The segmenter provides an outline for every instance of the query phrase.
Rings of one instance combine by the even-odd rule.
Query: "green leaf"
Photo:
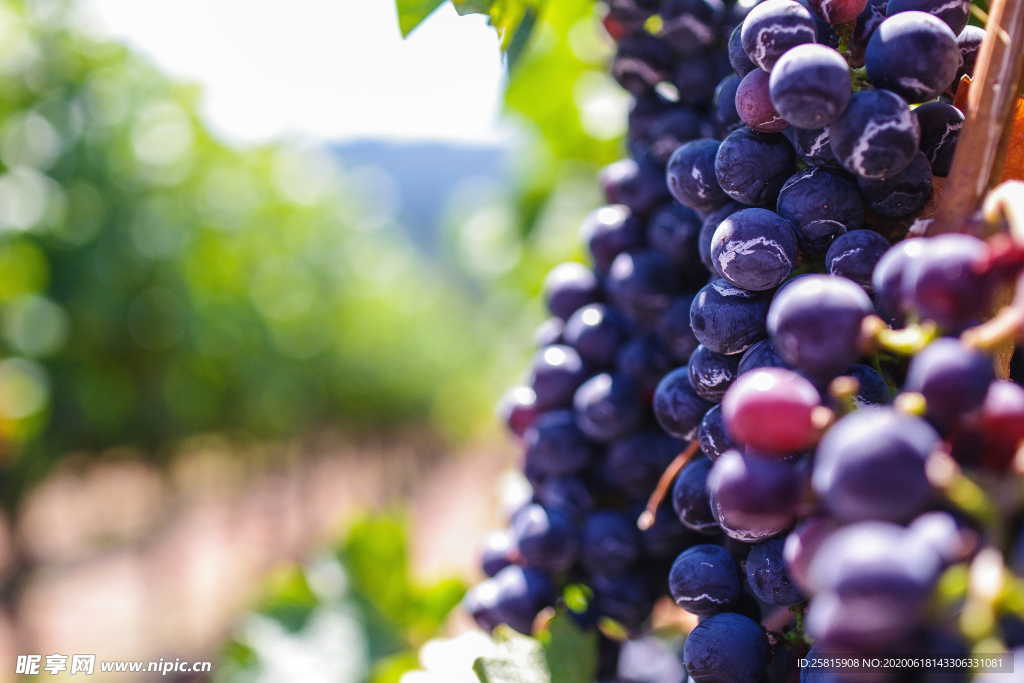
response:
[[[446,0],[396,0],[396,8],[398,15],[399,25],[402,36],[406,37]]]
[[[539,635],[543,647],[544,655],[551,680],[557,683],[590,683],[597,679],[597,635],[593,631],[585,632],[578,627],[568,614],[561,612],[549,622],[547,630]]]
[[[453,5],[460,16],[471,14],[490,14],[495,3],[495,0],[452,0]]]
[[[474,661],[473,670],[481,683],[552,683],[552,679],[547,669],[543,649],[538,641],[518,634],[504,626],[495,630],[495,640],[499,642],[498,652],[495,656],[478,658]]]

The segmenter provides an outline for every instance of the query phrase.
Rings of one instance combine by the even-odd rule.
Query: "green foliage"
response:
[[[597,678],[597,637],[595,632],[583,632],[565,612],[556,615],[534,639],[522,636],[505,627],[496,628],[494,639],[497,646],[497,654],[478,658],[474,663],[473,668],[481,683],[590,683]]]
[[[491,407],[488,367],[493,326],[466,292],[416,255],[398,227],[380,219],[387,209],[367,202],[368,192],[333,160],[278,144],[239,151],[219,141],[198,118],[196,90],[173,82],[122,46],[97,40],[53,3],[0,0],[0,343],[0,472],[8,501],[66,451],[132,443],[157,453],[182,436],[213,429],[252,438],[292,434],[328,422],[358,429],[382,430],[410,422],[443,420],[442,427],[463,434]],[[407,26],[438,3],[410,3],[403,20]]]
[[[396,8],[398,13],[399,27],[403,37],[407,36],[438,7],[446,0],[396,0]]]
[[[397,683],[403,673],[417,667],[416,647],[439,633],[449,613],[464,594],[465,586],[457,580],[445,580],[429,586],[420,585],[410,577],[406,547],[408,539],[404,521],[396,517],[369,517],[354,524],[335,552],[315,559],[307,565],[281,568],[269,578],[264,596],[242,623],[234,637],[223,647],[216,680],[230,683],[257,680],[303,680],[303,665],[340,683],[364,681],[371,683]]]

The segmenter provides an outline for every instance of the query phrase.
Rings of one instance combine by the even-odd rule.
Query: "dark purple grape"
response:
[[[685,106],[676,106],[660,115],[651,122],[647,136],[643,144],[648,156],[661,165],[665,165],[673,152],[681,145],[691,140],[701,137],[702,125],[701,117],[695,109]]]
[[[726,280],[737,286],[750,291],[762,291],[775,288],[790,275],[797,259],[797,239],[791,222],[772,211],[758,208],[749,208],[737,212],[722,221],[713,236],[711,247],[711,259],[716,271]]]
[[[783,555],[784,539],[774,538],[754,545],[747,556],[745,571],[747,584],[757,599],[764,603],[772,605],[791,605],[803,601],[804,597],[789,574]]]
[[[786,180],[779,193],[776,207],[779,215],[793,222],[801,249],[809,255],[816,256],[824,254],[833,240],[844,232],[861,227],[864,220],[864,206],[856,186],[846,175],[838,171],[812,167],[798,172]]]
[[[706,457],[699,457],[686,465],[675,480],[672,492],[672,506],[679,520],[687,528],[700,533],[713,535],[721,531],[712,514],[707,489],[707,478],[711,468],[711,460]]]
[[[675,364],[686,363],[689,357],[699,344],[690,326],[690,312],[693,296],[685,295],[675,299],[659,320],[655,328],[655,337]]]
[[[902,12],[893,15],[890,10],[890,16],[877,28],[869,41],[865,56],[868,77],[875,86],[893,91],[911,103],[927,101],[936,97],[946,90],[955,77],[960,64],[960,56],[955,33],[942,20],[923,12]]]
[[[838,49],[840,46],[840,40],[839,35],[835,28],[819,14],[813,4],[813,0],[795,0],[801,5],[811,14],[815,27],[816,38],[815,42],[829,47]]]
[[[656,563],[647,563],[646,569],[651,577],[659,595],[665,590],[665,563],[675,557],[684,549],[691,546],[703,538],[681,524],[668,503],[664,503],[657,508],[652,525],[640,532],[641,540],[647,558],[656,560]]]
[[[842,168],[831,148],[831,140],[827,127],[815,130],[795,128],[791,126],[784,131],[783,135],[789,140],[799,160],[810,166],[828,168]]]
[[[768,313],[767,324],[774,347],[787,362],[815,377],[825,379],[840,373],[860,357],[860,343],[861,327],[864,317],[872,312],[871,303],[863,289],[845,278],[823,275],[806,275],[794,280],[781,289],[773,299]]]
[[[591,573],[612,575],[625,573],[640,557],[641,552],[639,535],[634,521],[621,513],[609,510],[603,510],[591,514],[582,526],[580,558],[585,569]]]
[[[698,437],[701,451],[712,460],[716,459],[723,453],[738,446],[728,433],[722,414],[720,405],[715,405],[707,411],[701,421],[698,432]]]
[[[545,476],[559,476],[579,472],[589,464],[593,455],[593,449],[581,430],[577,427],[573,413],[567,410],[559,410],[542,414],[524,436],[525,456],[531,470]]]
[[[551,270],[545,280],[544,287],[544,294],[547,307],[551,314],[566,321],[577,309],[599,300],[601,296],[600,285],[593,272],[581,264],[572,262],[567,262],[558,265]]]
[[[867,4],[865,0],[809,0],[814,10],[830,24],[835,25],[845,24],[856,20]]]
[[[711,242],[715,231],[721,222],[746,206],[734,201],[729,202],[709,213],[704,218],[698,240],[699,253],[702,264],[710,271],[714,273],[714,269],[710,254]]]
[[[683,442],[652,429],[632,433],[610,443],[603,467],[603,475],[617,491],[634,500],[646,500],[653,491],[664,471],[672,461],[684,448]]]
[[[681,274],[663,253],[648,249],[620,253],[613,262],[606,281],[607,292],[612,302],[636,324],[645,329],[652,329],[683,288]]]
[[[825,257],[826,268],[830,274],[847,278],[855,282],[870,293],[872,274],[877,263],[890,246],[886,239],[873,230],[860,229],[851,231],[839,236],[830,246]]]
[[[864,407],[872,405],[885,405],[890,403],[892,399],[892,392],[889,386],[881,375],[871,367],[860,364],[854,364],[843,374],[855,378],[858,382],[858,389],[853,398],[855,403],[859,407]]]
[[[585,363],[592,367],[607,367],[613,363],[620,347],[629,336],[628,322],[613,309],[603,304],[595,303],[580,308],[571,316],[565,326],[564,339],[566,344],[575,348]]]
[[[812,582],[818,589],[807,616],[808,634],[818,639],[818,646],[861,652],[891,651],[909,638],[923,621],[925,609],[941,567],[938,556],[928,548],[908,544],[905,529],[885,522],[861,522],[836,531],[822,544],[811,566]]]
[[[849,42],[849,64],[855,68],[863,66],[866,49],[869,41],[875,30],[886,18],[886,7],[889,0],[868,0],[864,9],[857,18],[853,33]]]
[[[787,462],[754,455],[744,455],[736,451],[728,451],[715,460],[708,478],[708,487],[712,509],[716,520],[729,538],[748,543],[754,543],[780,534],[792,525],[801,499],[801,479],[796,469]]]
[[[599,574],[592,577],[589,583],[593,591],[593,607],[599,615],[612,619],[620,624],[630,633],[638,633],[653,608],[653,600],[642,577],[635,574],[612,576]]]
[[[783,555],[789,575],[797,586],[807,594],[814,594],[816,590],[811,581],[810,572],[810,566],[820,546],[840,525],[830,517],[818,515],[807,518],[801,521],[786,537],[783,550]]]
[[[669,576],[669,591],[678,606],[692,613],[705,616],[725,611],[739,599],[742,590],[739,568],[736,562],[726,549],[718,545],[700,544],[683,551],[674,561]]]
[[[743,124],[736,109],[736,95],[741,79],[737,74],[730,74],[721,80],[716,87],[713,99],[712,114],[716,135],[723,137],[742,126]]]
[[[728,355],[740,353],[765,336],[765,321],[768,310],[769,300],[767,296],[741,289],[722,279],[714,279],[694,296],[690,311],[690,319],[693,332],[701,344],[716,352]]]
[[[899,327],[904,324],[905,318],[910,309],[906,294],[904,280],[909,269],[921,256],[925,248],[926,240],[919,238],[911,238],[894,244],[879,260],[872,276],[872,285],[877,313],[893,326]]]
[[[902,218],[911,216],[921,211],[930,199],[933,191],[931,167],[926,156],[919,151],[908,166],[901,171],[884,179],[876,179],[858,178],[858,185],[866,205],[877,214],[890,218]]]
[[[758,342],[745,351],[742,356],[738,368],[738,373],[742,374],[757,368],[766,367],[790,368],[789,364],[776,352],[770,341],[766,339]]]
[[[804,129],[820,129],[836,120],[846,108],[851,96],[851,85],[849,69],[844,58],[834,49],[819,44],[805,44],[793,48],[780,58],[770,76],[770,96],[774,109],[791,125]]]
[[[695,55],[678,62],[674,73],[673,82],[679,94],[679,100],[683,103],[689,105],[703,105],[710,101],[713,96],[719,77],[714,62],[710,56]]]
[[[758,623],[745,616],[733,613],[720,613],[703,620],[690,633],[684,644],[683,654],[684,664],[690,677],[697,683],[709,682],[756,683],[761,680],[761,674],[769,660],[769,644],[763,629]]]
[[[546,320],[538,326],[534,333],[534,344],[537,348],[564,343],[562,336],[564,328],[564,321],[559,318],[552,317]]]
[[[751,206],[769,206],[774,204],[779,191],[785,181],[794,171],[794,155],[792,147],[783,136],[776,134],[761,134],[746,128],[741,128],[729,134],[717,149],[714,166],[718,187],[732,199]]]
[[[658,385],[654,397],[653,407],[655,416],[659,424],[666,433],[678,439],[688,439],[711,404],[700,397],[690,385],[687,366],[683,366],[667,374]]]
[[[792,0],[766,0],[752,9],[745,19],[741,31],[741,39],[743,47],[751,61],[766,71],[770,71],[782,55],[790,49],[800,44],[817,42],[817,29],[815,21],[810,11],[799,3]]]
[[[692,59],[692,55],[715,44],[718,37],[718,30],[724,18],[725,9],[721,0],[662,0],[659,11],[663,24],[660,36],[669,43],[682,55],[686,55],[688,59],[680,60],[684,63]]]
[[[617,373],[628,378],[637,384],[642,398],[645,402],[650,399],[658,383],[665,374],[675,366],[669,354],[655,337],[648,335],[634,337],[621,347],[616,357],[615,366]]]
[[[769,91],[769,73],[759,68],[751,71],[745,75],[737,87],[735,95],[735,109],[740,119],[753,130],[764,133],[777,133],[788,127],[789,122],[783,118],[776,109]]]
[[[611,75],[621,87],[635,95],[643,95],[652,91],[658,84],[669,80],[675,59],[672,49],[666,42],[642,31],[619,40],[618,49],[610,67]]]
[[[627,206],[632,212],[643,215],[648,213],[666,202],[669,198],[660,166],[650,161],[638,161],[631,159],[622,159],[603,168],[599,178],[606,199],[609,204],[621,204]]]
[[[688,207],[673,203],[655,212],[647,223],[647,240],[650,246],[663,254],[686,275],[695,274],[702,274],[703,270],[698,247],[698,239],[703,219],[694,211]]]
[[[951,30],[954,35],[959,34],[967,25],[970,4],[970,0],[888,0],[886,14],[892,16],[902,12],[915,11],[923,12],[933,15],[944,22]]]
[[[973,76],[975,64],[980,47],[985,36],[985,31],[981,26],[967,25],[957,37],[957,43],[961,56],[961,66],[958,76],[966,75]]]
[[[970,561],[980,545],[980,535],[961,520],[948,512],[936,510],[924,514],[915,519],[907,528],[908,541],[913,544],[922,544],[934,551],[939,557],[944,568],[957,564]]]
[[[741,375],[727,391],[722,401],[723,416],[731,437],[739,443],[764,453],[784,454],[802,451],[817,442],[819,431],[813,419],[814,410],[821,405],[821,398],[811,382],[792,371],[781,368],[759,368]]]
[[[520,561],[526,567],[556,572],[567,570],[576,561],[579,544],[578,532],[570,520],[560,513],[546,509],[540,505],[532,504],[517,513],[512,521],[510,534]]]
[[[711,139],[692,140],[681,146],[671,155],[666,168],[666,180],[669,191],[677,201],[697,211],[704,212],[711,211],[726,202],[728,198],[720,186],[715,174],[715,159],[720,145],[719,141]]]
[[[507,531],[500,530],[491,532],[486,536],[483,550],[481,554],[481,568],[486,576],[493,577],[503,569],[512,564],[512,553],[514,546]]]
[[[944,177],[948,175],[964,119],[963,114],[954,105],[936,101],[926,103],[914,109],[921,131],[920,148],[929,162],[934,175]]]
[[[978,271],[978,266],[987,256],[987,248],[984,242],[972,236],[957,234],[946,234],[925,240],[921,249],[910,262],[903,276],[903,295],[908,305],[924,319],[933,321],[948,333],[957,333],[978,322],[988,312],[991,293],[987,278]]]
[[[927,418],[943,433],[948,433],[956,428],[965,417],[982,406],[990,384],[995,378],[992,358],[952,338],[942,338],[934,341],[917,354],[910,362],[904,389],[922,394],[925,398]]]
[[[568,406],[576,390],[586,377],[586,370],[580,357],[573,347],[556,345],[540,349],[534,356],[529,375],[528,384],[535,394],[535,404],[539,410],[544,411]]]
[[[595,508],[594,497],[586,483],[577,476],[565,476],[561,477],[547,477],[534,488],[534,499],[547,509],[555,511],[578,523]]]
[[[886,407],[868,407],[856,411],[844,417],[826,433],[817,449],[813,475],[813,487],[834,516],[846,521],[869,519],[904,521],[918,513],[932,501],[934,493],[925,471],[926,460],[938,444],[938,435],[924,420],[906,415]]]
[[[703,346],[698,346],[691,356],[688,365],[689,378],[691,385],[698,395],[711,402],[719,402],[724,394],[737,375],[739,359],[738,355],[725,355],[716,353]]]
[[[887,90],[864,90],[854,94],[843,115],[828,127],[832,150],[841,164],[849,171],[860,177],[876,179],[883,179],[897,174],[910,164],[918,150],[920,132],[917,122],[906,102],[894,93]]]
[[[731,32],[728,41],[728,56],[730,64],[737,75],[741,78],[754,69],[758,67],[750,59],[743,47],[741,34],[742,26],[741,24],[734,27]]]
[[[513,435],[521,438],[538,417],[539,410],[536,404],[536,395],[530,387],[520,386],[509,389],[503,396],[499,404],[498,413],[501,420]]]
[[[543,608],[553,603],[555,595],[554,587],[546,574],[533,569],[510,566],[501,570],[498,574],[474,587],[466,595],[463,605],[483,630],[489,631],[499,624],[506,624],[517,631],[527,635],[531,634],[534,619]]]
[[[645,244],[645,230],[643,222],[629,211],[628,207],[621,205],[609,205],[593,211],[584,222],[581,229],[581,238],[586,245],[596,269],[602,272],[607,272],[616,256],[623,252],[641,247]]]
[[[633,431],[643,423],[645,416],[645,407],[641,400],[635,383],[620,375],[602,373],[591,378],[582,384],[576,392],[573,401],[578,426],[587,437],[594,441],[605,443],[621,437]]]

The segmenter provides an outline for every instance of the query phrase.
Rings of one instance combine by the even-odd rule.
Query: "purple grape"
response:
[[[592,602],[597,613],[618,622],[630,633],[638,632],[649,614],[653,606],[653,600],[642,578],[635,574],[609,576],[604,574],[591,576],[590,585],[594,593]]]
[[[734,27],[731,32],[728,41],[728,56],[730,64],[737,75],[741,78],[754,69],[759,67],[750,60],[743,46],[741,34],[742,26],[741,24]]]
[[[708,477],[708,490],[715,519],[730,538],[747,543],[754,543],[780,534],[793,524],[801,495],[801,483],[799,475],[790,463],[754,455],[744,455],[734,450],[722,454],[714,463]]]
[[[640,532],[642,546],[648,559],[657,560],[653,563],[648,562],[643,565],[649,577],[649,582],[655,586],[655,592],[660,595],[665,589],[665,562],[675,557],[684,549],[702,540],[701,536],[683,526],[672,510],[669,502],[664,502],[657,508],[652,525]],[[641,510],[637,510],[635,516],[639,516]]]
[[[619,25],[625,33],[630,34],[641,31],[646,20],[658,10],[658,0],[610,0],[604,4],[607,6],[607,18]]]
[[[702,263],[709,271],[714,272],[713,264],[710,253],[713,234],[721,222],[736,212],[745,208],[743,204],[733,201],[729,202],[709,213],[704,218],[698,240],[699,255]]]
[[[737,375],[739,359],[737,355],[725,355],[716,353],[703,346],[698,346],[691,356],[688,365],[689,378],[691,385],[697,394],[706,400],[713,402],[719,402],[728,388]]]
[[[619,348],[615,363],[616,372],[636,383],[644,400],[651,398],[659,381],[675,365],[667,351],[655,337],[649,335],[635,336]]]
[[[481,554],[481,568],[486,576],[492,577],[508,566],[512,564],[511,556],[514,546],[507,531],[493,531],[485,537],[484,549]]]
[[[547,509],[556,511],[574,522],[579,522],[595,508],[594,496],[585,482],[577,476],[557,476],[545,478],[534,489],[534,495],[535,501]]]
[[[933,191],[931,167],[926,156],[919,151],[908,166],[901,171],[884,179],[876,179],[858,178],[858,186],[867,206],[876,213],[882,216],[892,218],[901,218],[911,216],[921,211],[930,199]]]
[[[537,348],[541,348],[552,345],[563,344],[564,342],[562,335],[565,322],[559,318],[552,317],[547,319],[537,327],[534,333],[534,344]]]
[[[544,294],[548,310],[555,316],[566,321],[577,309],[599,300],[601,295],[599,283],[593,272],[579,263],[567,262],[554,267],[549,273],[544,284]]]
[[[686,465],[675,480],[672,491],[672,504],[679,521],[687,528],[700,533],[713,535],[721,531],[712,514],[707,489],[707,478],[711,468],[711,460],[706,457],[699,457]]]
[[[653,214],[647,225],[647,240],[650,246],[664,255],[685,274],[702,274],[703,270],[699,254],[698,239],[702,223],[701,217],[693,210],[678,204],[671,204]]]
[[[917,11],[928,13],[943,21],[951,30],[954,35],[959,34],[967,25],[970,4],[970,0],[888,0],[886,14],[892,16],[902,12]]]
[[[713,99],[712,110],[712,117],[717,135],[723,137],[744,125],[736,108],[736,94],[741,81],[740,76],[731,73],[721,80],[716,87]]]
[[[772,345],[771,341],[766,339],[758,342],[745,351],[742,356],[738,368],[738,374],[742,374],[757,368],[766,367],[791,368],[784,359],[777,353]]]
[[[635,383],[620,375],[603,373],[594,376],[582,384],[576,392],[573,401],[578,426],[589,439],[602,443],[606,443],[630,433],[642,424],[645,416],[645,407],[641,401]]]
[[[980,537],[977,531],[967,526],[964,522],[948,512],[936,510],[924,514],[915,519],[907,528],[907,534],[910,544],[922,544],[934,551],[939,557],[944,568],[969,561],[980,546]]]
[[[888,0],[868,0],[864,9],[857,18],[852,36],[849,42],[849,64],[855,68],[863,66],[865,52],[869,41],[875,30],[887,18],[886,9]]]
[[[789,574],[783,555],[784,539],[774,538],[753,545],[747,557],[745,571],[747,584],[757,599],[764,603],[772,605],[791,605],[803,601],[804,597]]]
[[[665,186],[660,166],[648,161],[638,161],[631,159],[622,159],[603,168],[599,177],[608,204],[622,204],[628,207],[632,212],[643,215],[648,213],[669,200],[668,192]]]
[[[698,112],[692,108],[685,106],[677,106],[668,110],[653,120],[650,124],[647,138],[642,141],[647,155],[660,165],[664,166],[674,151],[681,145],[691,140],[701,137],[701,118]]]
[[[764,70],[770,72],[780,57],[790,49],[800,44],[817,42],[817,29],[814,18],[809,10],[794,0],[766,0],[753,8],[744,20],[741,31],[741,39],[743,47],[751,61]]]
[[[720,145],[719,141],[711,139],[692,140],[681,146],[671,155],[666,168],[666,180],[669,191],[677,201],[697,211],[704,212],[711,211],[726,202],[728,198],[720,186],[715,173],[715,159]]]
[[[527,635],[531,634],[534,619],[539,612],[554,601],[554,587],[546,574],[533,569],[510,566],[503,569],[493,577],[475,586],[465,595],[464,606],[482,629],[488,632],[499,624],[506,624],[517,631]]]
[[[792,147],[783,136],[776,134],[760,134],[744,127],[729,134],[717,149],[714,166],[718,187],[732,199],[751,206],[768,206],[774,204],[779,191],[785,181],[794,171],[794,155]]]
[[[816,256],[824,254],[833,240],[847,231],[860,228],[864,220],[864,206],[856,185],[842,172],[818,168],[809,168],[795,174],[786,180],[779,193],[776,208],[780,216],[794,223],[801,249],[808,254]]]
[[[521,563],[525,567],[557,572],[567,570],[576,560],[579,544],[578,532],[569,519],[558,513],[533,503],[517,513],[511,524],[510,535]]]
[[[930,100],[943,93],[954,79],[960,64],[960,56],[955,33],[942,20],[923,12],[901,12],[895,15],[890,11],[890,15],[875,31],[868,43],[865,58],[868,77],[875,86],[893,91],[912,103]],[[900,0],[890,0],[890,9],[893,3]]]
[[[810,575],[810,566],[821,545],[840,525],[834,520],[826,516],[817,515],[802,520],[786,537],[783,550],[783,555],[789,575],[797,586],[806,594],[813,594],[816,590],[812,583]]]
[[[499,404],[498,413],[501,420],[514,436],[521,438],[538,417],[539,410],[536,404],[536,395],[530,387],[520,386],[509,389],[503,396]]]
[[[659,11],[663,24],[660,36],[673,46],[680,54],[688,56],[682,63],[687,63],[695,53],[716,43],[718,36],[718,30],[724,18],[725,8],[721,0],[662,0]]]
[[[666,433],[678,439],[688,439],[711,404],[700,397],[690,385],[687,366],[683,366],[667,374],[658,385],[654,395],[653,407],[655,416],[659,424]]]
[[[804,129],[820,129],[836,120],[846,108],[851,96],[851,85],[849,69],[844,58],[837,51],[823,45],[805,44],[791,49],[782,56],[771,73],[770,82],[770,97],[775,110],[791,125]]]
[[[580,357],[572,347],[560,345],[541,348],[534,356],[529,375],[528,384],[535,394],[535,404],[539,410],[544,411],[568,406],[576,390],[586,377],[586,370]]]
[[[827,127],[814,130],[791,127],[785,130],[783,134],[791,144],[799,160],[810,166],[828,168],[842,168],[831,148],[831,140]]]
[[[978,271],[978,266],[987,256],[987,248],[984,242],[974,237],[960,234],[948,234],[930,238],[922,243],[920,251],[915,250],[903,276],[903,295],[908,305],[924,319],[933,321],[948,333],[957,333],[976,323],[988,312],[991,293],[988,279]]]
[[[711,258],[717,272],[732,284],[750,291],[761,291],[772,289],[782,283],[791,273],[797,258],[797,240],[792,222],[771,211],[758,208],[749,208],[737,212],[722,221],[712,237]]]
[[[576,424],[573,413],[567,410],[559,410],[542,414],[524,436],[525,456],[531,470],[545,476],[556,476],[572,474],[585,468],[590,462],[593,455],[593,448]]]
[[[813,418],[815,409],[821,405],[821,397],[813,384],[793,371],[781,368],[758,368],[742,375],[733,383],[722,400],[723,416],[731,437],[740,444],[766,454],[781,455],[801,451],[812,446],[817,440],[820,431]]]
[[[859,388],[853,398],[855,403],[859,408],[873,405],[885,405],[891,403],[892,393],[890,388],[882,376],[871,367],[860,364],[854,364],[844,374],[857,379]]]
[[[872,277],[872,283],[877,313],[892,325],[899,327],[903,325],[910,306],[905,291],[905,276],[912,264],[920,258],[925,248],[926,240],[919,238],[912,238],[897,243],[888,249],[879,260],[875,267]]]
[[[870,293],[872,274],[877,263],[890,246],[888,241],[878,233],[871,230],[862,229],[851,231],[839,236],[830,246],[825,257],[825,264],[829,274],[847,278],[855,282]]]
[[[818,378],[828,378],[841,372],[861,356],[859,347],[862,321],[872,310],[871,303],[864,291],[854,283],[844,278],[822,275],[806,275],[794,280],[781,289],[774,298],[768,313],[767,325],[775,349],[788,363]]]
[[[666,42],[642,31],[619,40],[617,53],[611,63],[611,75],[620,86],[631,93],[638,96],[651,92],[659,83],[669,80],[672,67],[675,61],[675,57],[671,48]]]
[[[928,161],[935,176],[946,177],[948,174],[965,116],[954,105],[936,101],[924,104],[916,108],[914,112],[921,130],[920,147]]]
[[[564,339],[566,344],[575,348],[585,363],[592,367],[608,367],[613,363],[619,348],[629,336],[628,323],[613,309],[603,304],[596,303],[587,305],[577,310],[569,319],[565,326]]]
[[[634,522],[621,513],[609,510],[603,510],[594,513],[587,518],[582,527],[580,558],[583,565],[589,572],[612,575],[625,573],[640,557],[641,552],[639,535]]]
[[[673,82],[679,94],[679,100],[683,103],[689,105],[697,105],[706,104],[713,96],[719,78],[714,62],[710,56],[695,55],[679,62],[674,72]]]
[[[684,447],[684,443],[653,429],[631,433],[610,443],[603,467],[603,474],[616,490],[633,500],[646,500],[656,486],[663,472]]]
[[[977,56],[985,36],[985,30],[980,26],[967,25],[957,37],[957,43],[961,56],[961,67],[958,73],[958,81],[960,76],[964,75],[973,76]]]
[[[654,334],[661,346],[676,364],[687,362],[689,357],[699,344],[690,326],[690,310],[694,296],[685,295],[675,299],[657,323]]]
[[[842,25],[856,20],[867,4],[865,0],[810,0],[811,7],[831,25]]]
[[[701,344],[716,352],[728,355],[740,353],[765,336],[765,320],[768,312],[769,298],[759,293],[752,293],[734,286],[724,279],[714,279],[694,296],[690,311],[690,319],[693,332]]]
[[[981,412],[981,429],[985,437],[985,461],[988,466],[1002,471],[1012,463],[1019,445],[1024,441],[1024,387],[1018,382],[1010,380],[996,380],[990,384]]]
[[[701,451],[712,460],[717,459],[723,453],[737,446],[728,433],[722,414],[720,405],[715,405],[707,411],[701,421],[698,432],[698,437]]]
[[[763,629],[758,623],[743,615],[732,613],[720,613],[703,620],[693,629],[684,643],[683,656],[685,668],[693,680],[698,683],[728,682],[733,683],[758,683],[761,679],[762,670],[767,666],[769,658],[769,645]]]
[[[922,394],[925,398],[927,418],[943,433],[950,433],[968,415],[982,406],[990,384],[995,378],[992,358],[965,345],[958,340],[950,338],[941,338],[928,345],[911,360],[904,389]]]
[[[918,150],[920,132],[917,121],[907,104],[896,94],[887,90],[865,90],[854,93],[843,115],[828,127],[832,150],[841,164],[849,171],[861,178],[882,179],[896,175],[910,164]]]
[[[678,606],[692,613],[705,616],[725,611],[739,599],[742,590],[739,568],[736,562],[726,549],[718,545],[700,544],[683,551],[674,561],[669,576],[669,591]]]
[[[776,109],[769,91],[769,73],[759,68],[751,71],[744,76],[737,88],[735,95],[735,109],[740,119],[753,130],[764,133],[775,133],[783,131],[789,124]]]
[[[608,274],[606,285],[610,300],[636,324],[650,330],[684,287],[679,272],[664,254],[650,249],[620,253],[614,260]]]
[[[641,247],[645,244],[644,224],[623,205],[609,205],[593,211],[584,222],[581,229],[581,238],[586,245],[596,269],[602,272],[607,272],[616,256],[623,252]]]
[[[868,407],[856,411],[844,417],[826,433],[817,449],[813,475],[813,487],[834,516],[847,521],[874,519],[904,521],[914,516],[932,501],[934,493],[925,472],[925,462],[938,443],[938,435],[925,421],[884,407]]]

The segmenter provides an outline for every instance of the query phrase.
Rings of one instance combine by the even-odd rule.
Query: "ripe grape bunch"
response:
[[[959,615],[982,599],[967,591],[935,608],[939,580],[967,567],[994,566],[1024,575],[1024,537],[992,508],[970,474],[1007,479],[1024,438],[1024,392],[1019,379],[997,379],[993,354],[1007,339],[982,332],[999,289],[1019,276],[1023,250],[961,234],[925,237],[935,188],[950,169],[964,115],[950,102],[962,77],[971,73],[984,31],[968,24],[968,0],[605,0],[604,25],[617,47],[610,74],[632,96],[627,139],[629,157],[606,168],[599,178],[608,204],[591,213],[581,229],[591,264],[561,263],[546,278],[544,299],[551,316],[535,335],[538,348],[523,384],[505,394],[500,415],[523,448],[522,468],[532,492],[486,541],[481,566],[488,577],[468,593],[464,604],[483,629],[506,625],[528,635],[547,607],[566,608],[581,627],[599,631],[600,681],[633,680],[620,670],[620,652],[651,627],[655,604],[668,599],[698,619],[680,653],[689,680],[710,682],[845,681],[845,673],[797,668],[798,658],[825,654],[962,656],[983,639],[1024,648],[1024,619],[996,604],[988,627],[965,628]],[[872,681],[919,681],[923,672],[874,672]]]

